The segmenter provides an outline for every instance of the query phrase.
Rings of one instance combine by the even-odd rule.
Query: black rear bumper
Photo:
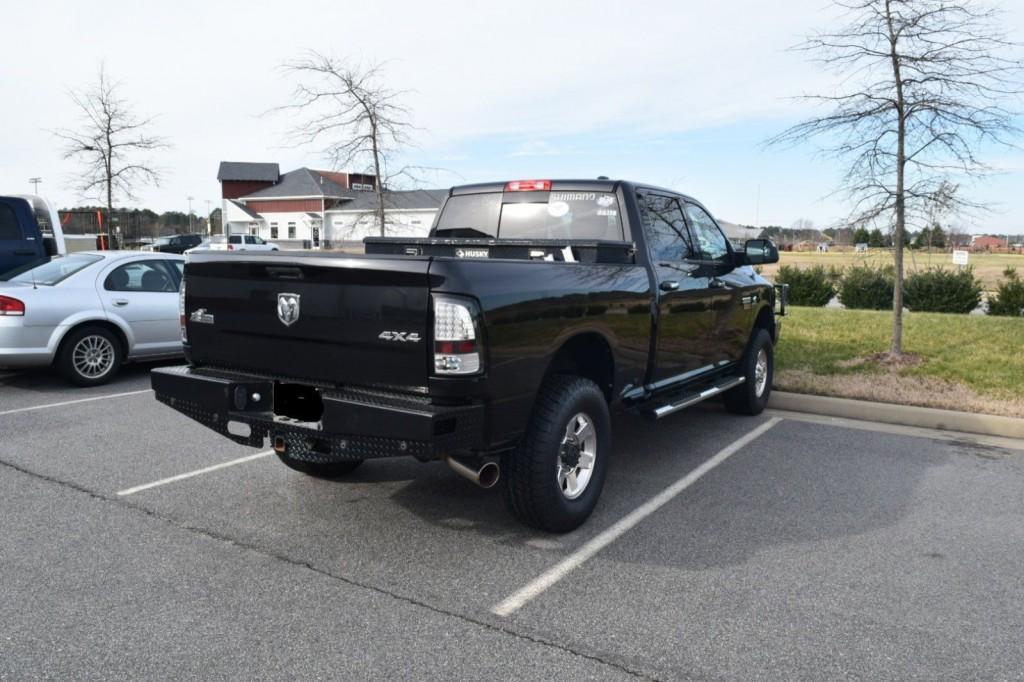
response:
[[[484,408],[482,404],[436,405],[426,396],[361,388],[315,389],[323,408],[319,420],[310,422],[275,414],[275,390],[280,390],[281,383],[270,378],[184,366],[153,369],[150,379],[158,400],[238,443],[261,448],[269,437],[276,450],[283,444],[289,457],[305,461],[322,462],[402,456],[412,456],[422,460],[435,459],[443,455],[474,450],[483,446]],[[239,435],[239,425],[229,430],[229,423],[244,424],[250,429],[248,435]]]

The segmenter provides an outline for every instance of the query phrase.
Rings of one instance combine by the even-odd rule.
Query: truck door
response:
[[[713,314],[707,345],[712,354],[709,359],[716,364],[738,361],[744,352],[753,320],[748,320],[748,310],[743,307],[743,297],[750,292],[745,290],[745,280],[734,273],[735,263],[730,245],[724,234],[709,213],[697,204],[683,202],[687,220],[696,239],[700,254],[700,261],[709,278],[710,307]]]
[[[0,198],[0,274],[44,258],[44,246],[28,204],[25,200],[18,198]]]
[[[638,195],[643,229],[649,257],[657,282],[656,290],[657,310],[654,362],[647,386],[649,390],[656,390],[677,382],[695,377],[713,368],[707,345],[712,319],[710,302],[708,269],[699,259],[700,253],[686,224],[680,202],[673,196],[644,192]]]

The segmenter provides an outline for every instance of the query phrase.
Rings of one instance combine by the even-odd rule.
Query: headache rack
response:
[[[463,238],[368,238],[364,239],[365,253],[370,254],[492,259],[529,260],[590,263],[630,264],[635,262],[636,247],[634,242],[593,240],[563,240]]]

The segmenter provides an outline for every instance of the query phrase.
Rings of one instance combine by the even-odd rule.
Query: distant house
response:
[[[254,234],[285,248],[327,248],[360,242],[364,236],[378,236],[381,232],[377,217],[376,178],[371,175],[299,168],[281,175],[278,163],[221,162],[217,177],[221,184],[225,234]],[[426,236],[436,213],[447,194],[447,190],[385,191],[385,233],[389,236]]]
[[[1001,238],[987,235],[974,235],[971,240],[970,249],[973,251],[987,251],[1000,249],[1006,246],[1006,240]]]

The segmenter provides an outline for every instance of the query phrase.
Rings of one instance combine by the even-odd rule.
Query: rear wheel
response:
[[[745,378],[744,383],[724,393],[725,406],[730,411],[738,414],[755,415],[760,414],[766,406],[770,395],[774,368],[774,349],[770,334],[765,329],[756,329],[741,362],[739,375]]]
[[[510,512],[524,524],[551,532],[568,532],[580,526],[595,508],[606,478],[611,442],[610,417],[604,395],[594,382],[579,377],[557,376],[547,381],[537,401],[528,430],[520,446],[503,458],[504,497]]]
[[[103,327],[87,326],[72,331],[64,340],[56,360],[56,367],[67,380],[81,386],[94,386],[104,384],[115,375],[122,362],[123,350],[119,339],[111,332]]]
[[[292,469],[317,478],[336,479],[352,473],[363,463],[363,459],[347,460],[335,462],[321,462],[315,463],[296,459],[286,454],[277,453],[280,460],[287,466]]]

